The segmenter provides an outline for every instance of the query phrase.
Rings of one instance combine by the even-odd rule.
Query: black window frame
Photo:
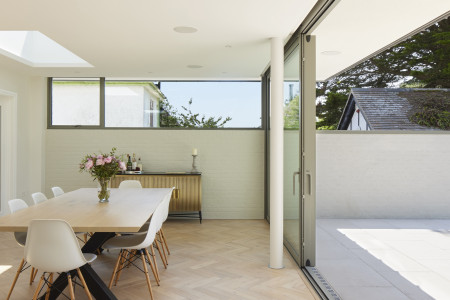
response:
[[[197,128],[175,127],[105,127],[105,95],[106,81],[112,79],[107,79],[104,77],[89,77],[91,78],[100,79],[100,125],[52,125],[52,97],[53,77],[47,77],[47,129],[91,129],[114,130],[264,130],[265,126],[265,118],[267,107],[267,100],[261,93],[260,123],[260,127],[237,127],[215,128]],[[141,81],[146,81],[153,82],[159,88],[161,87],[161,83],[168,82],[257,82],[261,83],[261,89],[263,85],[262,80],[138,80]],[[117,79],[117,81],[130,82],[137,81],[130,79]],[[56,77],[59,79],[64,79],[64,77]],[[74,77],[70,77],[70,79],[77,79]],[[87,77],[81,77],[84,78],[89,78]]]

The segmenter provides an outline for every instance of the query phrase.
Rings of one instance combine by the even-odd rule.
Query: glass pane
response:
[[[299,120],[299,51],[297,47],[285,61],[284,87],[285,109],[284,151],[284,241],[287,248],[298,263],[300,258],[300,232],[299,203],[300,196],[299,174],[295,178],[295,188],[293,177],[295,172],[299,170]]]
[[[52,125],[89,125],[100,126],[100,81],[98,78],[92,79],[88,78],[66,79],[60,79],[54,78],[52,84]]]
[[[161,121],[161,127],[210,127],[239,128],[261,128],[261,83],[259,82],[161,82],[161,90],[167,99],[167,104],[163,107],[164,113],[169,115],[171,119],[166,122]]]
[[[115,81],[109,80],[105,82],[105,127],[160,127],[159,113],[160,109],[160,103],[164,97],[161,93],[156,85],[151,82],[143,81]]]

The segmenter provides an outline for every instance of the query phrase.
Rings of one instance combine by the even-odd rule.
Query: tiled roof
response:
[[[368,123],[371,130],[440,130],[412,123],[409,118],[413,109],[413,100],[422,97],[441,97],[450,98],[450,89],[400,89],[378,88],[353,88],[351,92],[344,114],[351,114],[345,117],[343,116],[339,125],[339,129],[347,129],[349,121],[354,112],[354,103],[359,108]],[[348,124],[342,124],[343,122]]]

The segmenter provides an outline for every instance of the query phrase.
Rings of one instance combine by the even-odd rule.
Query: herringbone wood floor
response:
[[[276,270],[267,268],[269,260],[269,225],[263,220],[204,220],[202,224],[194,220],[168,220],[164,226],[171,252],[168,269],[164,269],[160,260],[157,260],[161,278],[161,286],[157,286],[152,276],[153,292],[156,300],[169,299],[198,299],[202,300],[215,299],[317,299],[304,282],[300,271],[285,251],[285,269]],[[16,244],[11,233],[0,233],[0,272],[7,266],[13,266],[0,274],[0,300],[5,298],[23,254],[23,249]],[[119,299],[150,299],[144,275],[134,267],[123,271],[117,286],[113,286],[112,290]],[[101,254],[92,266],[105,282],[109,282],[114,263],[117,257],[117,250]],[[31,299],[37,282],[30,287],[28,283],[29,270],[26,270],[19,279],[11,299]],[[76,292],[77,299],[87,299],[82,290],[77,287]]]

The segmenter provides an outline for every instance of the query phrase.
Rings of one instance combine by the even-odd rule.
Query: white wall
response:
[[[398,133],[348,132],[318,132],[317,137],[317,217],[322,218],[450,218],[450,132],[441,134],[431,133]]]
[[[46,194],[51,195],[50,186],[61,186],[66,192],[82,187],[91,186],[95,188],[96,184],[88,174],[78,172],[79,164],[82,158],[87,154],[103,152],[109,152],[113,146],[118,148],[118,153],[136,153],[136,157],[141,157],[144,171],[190,171],[192,167],[192,148],[198,148],[197,165],[202,174],[203,197],[202,210],[205,218],[244,219],[262,219],[264,214],[264,132],[260,130],[74,130],[48,129],[46,135]]]
[[[16,135],[17,146],[16,155],[17,159],[16,166],[16,174],[11,174],[16,182],[16,188],[11,198],[15,197],[24,199],[30,204],[32,203],[30,193],[43,189],[44,157],[44,148],[46,108],[46,79],[41,77],[32,77],[4,67],[0,68],[0,90],[8,91],[17,95],[16,101],[17,111],[14,117],[16,120]],[[10,213],[7,205],[8,199],[2,198],[1,203],[0,214]]]

